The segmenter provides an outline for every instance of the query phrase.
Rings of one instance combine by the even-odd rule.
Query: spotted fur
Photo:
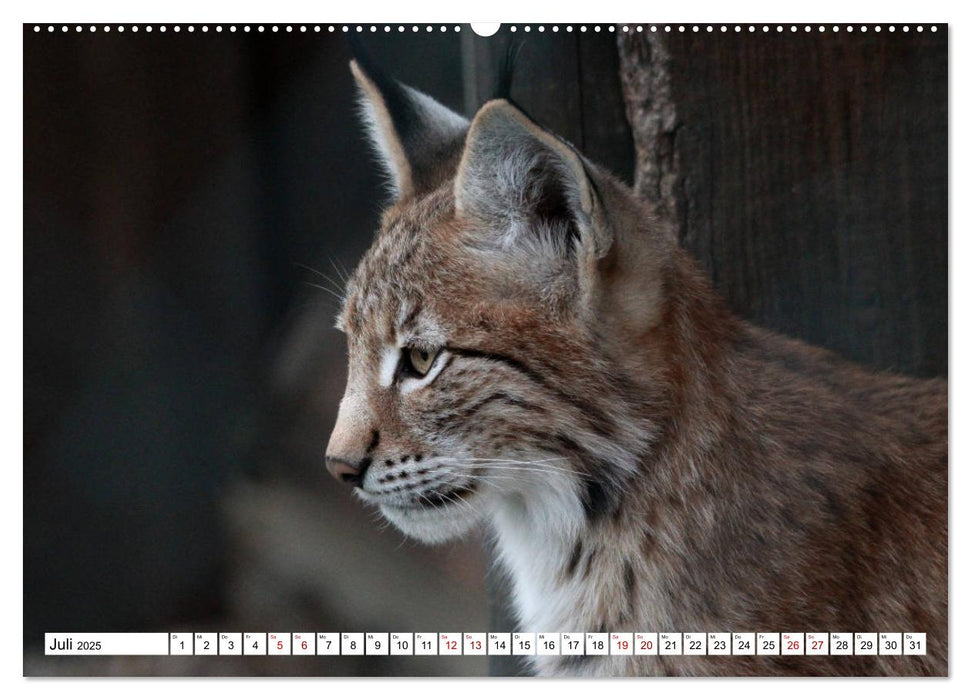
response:
[[[532,657],[535,672],[548,675],[797,675],[947,674],[947,384],[871,372],[821,350],[758,328],[734,317],[648,204],[504,99],[487,103],[469,124],[426,96],[404,116],[391,113],[374,82],[357,66],[354,70],[394,177],[396,198],[383,214],[379,235],[350,279],[338,325],[348,335],[348,386],[328,449],[328,460],[355,466],[356,493],[408,535],[433,544],[483,526],[494,534],[497,555],[510,576],[520,629],[530,631],[926,631],[927,657]],[[408,374],[405,356],[411,347],[438,354],[425,377]],[[406,169],[395,165],[418,147],[437,157],[412,157]],[[406,123],[419,117],[443,125]]]

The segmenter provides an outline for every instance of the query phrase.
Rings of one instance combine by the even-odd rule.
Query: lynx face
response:
[[[608,358],[609,348],[598,338],[597,307],[603,294],[597,272],[610,245],[610,231],[588,172],[591,167],[569,146],[539,128],[508,102],[497,99],[482,108],[471,125],[428,97],[353,65],[377,146],[389,171],[397,201],[385,212],[380,233],[349,282],[338,326],[348,336],[349,380],[327,452],[329,468],[405,533],[430,543],[462,534],[483,518],[500,513],[537,524],[575,522],[577,528],[615,506],[617,488],[634,462],[628,445],[644,438],[644,425],[635,430],[625,416],[623,391]],[[396,115],[386,105],[411,105]]]
[[[568,491],[575,487],[545,434],[524,435],[523,428],[557,408],[527,374],[537,358],[528,351],[563,334],[539,320],[546,312],[523,301],[503,301],[504,281],[480,260],[482,254],[465,245],[446,191],[390,213],[377,241],[351,280],[339,325],[347,335],[350,359],[349,380],[329,454],[352,454],[360,465],[351,478],[361,499],[379,506],[384,515],[406,533],[429,542],[462,533],[493,508],[496,497],[535,489]],[[551,338],[537,338],[529,329],[544,325]],[[522,331],[512,343],[516,326]]]

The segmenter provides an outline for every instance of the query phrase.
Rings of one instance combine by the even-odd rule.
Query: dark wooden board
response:
[[[737,313],[759,324],[832,349],[849,358],[882,369],[925,376],[947,375],[948,239],[947,30],[935,32],[819,32],[675,34],[649,39],[645,33],[620,40],[629,77],[663,66],[670,86],[669,105],[677,115],[664,134],[649,137],[673,144],[673,191],[663,193],[673,200],[682,243],[698,258]],[[630,107],[653,108],[646,90],[628,92]],[[646,119],[633,129],[646,138]]]

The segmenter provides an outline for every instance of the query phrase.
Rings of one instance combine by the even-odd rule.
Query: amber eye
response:
[[[438,355],[438,351],[431,351],[414,347],[405,349],[405,360],[406,368],[419,377],[423,377],[427,374]]]

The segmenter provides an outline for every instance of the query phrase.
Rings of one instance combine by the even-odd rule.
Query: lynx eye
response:
[[[419,377],[423,377],[428,373],[432,366],[440,351],[431,351],[424,349],[413,347],[404,349],[404,355],[405,369]]]

